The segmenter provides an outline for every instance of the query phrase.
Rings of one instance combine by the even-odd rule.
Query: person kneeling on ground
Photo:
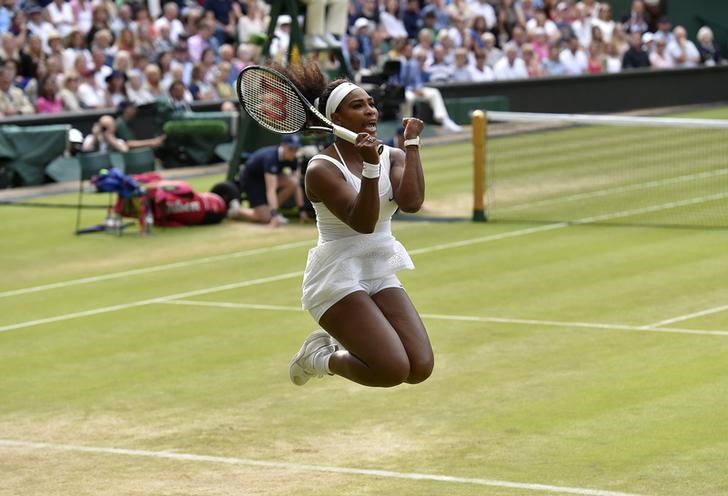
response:
[[[309,217],[304,208],[304,194],[301,186],[299,166],[297,156],[301,143],[299,137],[295,135],[284,135],[279,146],[274,145],[261,148],[256,151],[248,158],[240,175],[240,188],[247,196],[249,208],[241,208],[237,211],[231,210],[229,216],[233,219],[259,223],[266,223],[273,227],[278,227],[281,223],[286,223],[287,219],[280,214],[279,209],[287,200],[293,197],[299,213],[299,218],[302,223],[308,221]]]

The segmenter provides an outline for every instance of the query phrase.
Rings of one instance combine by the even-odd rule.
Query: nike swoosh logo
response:
[[[390,197],[388,201],[392,202],[393,200],[394,202],[394,198],[392,197]]]

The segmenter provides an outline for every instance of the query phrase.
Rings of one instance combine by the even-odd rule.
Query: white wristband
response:
[[[420,145],[420,138],[418,135],[418,137],[411,139],[406,140],[404,141],[404,145],[405,147],[410,146],[415,146],[419,147]]]
[[[380,163],[374,164],[363,162],[363,166],[361,175],[365,178],[372,179],[379,178],[380,174]]]

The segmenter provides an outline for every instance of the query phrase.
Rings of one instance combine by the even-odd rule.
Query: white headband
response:
[[[349,82],[345,82],[338,85],[331,93],[328,98],[325,111],[325,115],[327,119],[331,119],[331,114],[336,111],[343,100],[349,93],[359,88],[357,85]]]

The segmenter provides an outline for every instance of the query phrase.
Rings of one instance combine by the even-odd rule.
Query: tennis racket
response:
[[[246,112],[262,127],[279,134],[292,134],[303,130],[322,131],[331,133],[351,143],[355,143],[357,134],[330,121],[313,105],[308,101],[300,91],[286,76],[271,68],[257,65],[252,65],[243,69],[238,77],[236,88],[239,101]],[[316,123],[311,125],[311,116]],[[381,144],[378,152],[382,151]]]

